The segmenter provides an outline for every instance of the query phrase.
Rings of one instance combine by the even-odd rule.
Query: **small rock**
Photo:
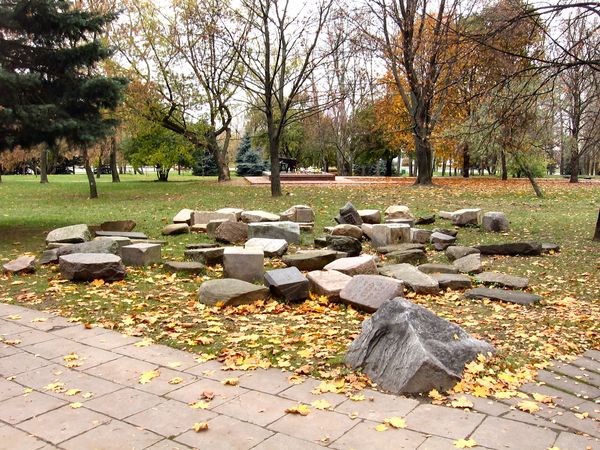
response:
[[[139,243],[121,247],[121,256],[123,259],[124,264],[132,266],[144,266],[160,262],[161,258],[161,246],[158,244]]]
[[[266,285],[268,286],[273,294],[290,302],[305,300],[309,294],[309,282],[296,267],[286,267],[288,268],[277,269],[266,272],[264,277]]]
[[[57,264],[59,258],[57,252],[58,248],[54,248],[56,249],[49,249],[44,251],[40,257],[38,262],[40,265],[51,264]]]
[[[362,231],[364,236],[371,240],[373,239],[373,228],[374,224],[370,224],[364,223],[361,225],[361,229]]]
[[[163,268],[168,271],[176,273],[181,272],[192,274],[199,274],[204,273],[205,267],[202,263],[191,261],[169,261],[164,263]]]
[[[212,266],[223,263],[223,256],[225,248],[220,247],[216,247],[214,248],[202,248],[186,250],[184,253],[185,258],[193,261],[202,263],[206,265]]]
[[[109,231],[128,232],[132,231],[136,227],[136,222],[132,220],[119,220],[117,221],[106,221],[100,224],[100,230],[105,231]]]
[[[241,220],[246,223],[269,222],[276,222],[280,220],[280,215],[274,214],[265,211],[257,210],[254,211],[244,211],[241,216]]]
[[[36,258],[33,256],[21,256],[7,263],[3,264],[3,269],[4,273],[20,274],[25,273],[31,273],[35,272],[36,268]]]
[[[335,220],[340,224],[346,224],[355,225],[360,227],[363,222],[358,212],[351,202],[347,202],[345,206],[339,210],[339,214]]]
[[[436,250],[440,251],[444,250],[450,246],[456,241],[456,237],[438,232],[434,232],[430,237],[430,241],[433,245]]]
[[[229,243],[238,243],[245,242],[248,238],[248,225],[241,222],[237,222],[227,221],[220,224],[215,231],[215,239],[220,242]]]
[[[414,220],[415,218],[411,213],[409,207],[402,205],[392,205],[387,208],[384,213],[385,220],[392,219],[407,219]]]
[[[189,225],[193,224],[192,223],[192,216],[194,211],[191,209],[182,209],[174,216],[172,222],[175,223],[183,223]],[[128,231],[132,231],[130,230],[125,230]]]
[[[328,264],[323,268],[326,270],[335,270],[351,276],[362,274],[377,274],[377,267],[372,256],[368,255],[361,256],[342,258],[336,260]]]
[[[341,291],[350,281],[353,277],[334,270],[315,270],[317,271],[312,271],[307,274],[307,278],[309,281],[310,290],[314,295],[325,296],[333,300],[337,300]]]
[[[475,278],[479,283],[488,284],[496,284],[505,287],[510,288],[523,289],[527,287],[529,282],[527,278],[519,277],[501,273],[497,272],[484,272],[475,276]]]
[[[542,250],[541,244],[534,242],[517,242],[513,243],[505,243],[495,244],[479,245],[475,247],[479,250],[481,254],[488,255],[531,256],[537,256],[541,254]]]
[[[437,228],[436,228],[432,230],[434,233],[440,233],[455,237],[457,237],[458,233],[458,231],[453,229]]]
[[[79,224],[60,228],[50,231],[46,237],[46,243],[78,243],[90,241],[92,236],[88,226],[84,224]]]
[[[264,272],[264,254],[261,249],[253,248],[246,249],[236,247],[224,248],[223,259],[223,273],[225,278],[233,278],[249,282],[259,281],[263,282]]]
[[[402,263],[406,263],[410,264],[415,265],[423,264],[427,262],[427,258],[425,254],[422,250],[414,249],[410,250],[396,251],[387,253],[386,258],[396,264]]]
[[[483,288],[476,288],[465,292],[465,298],[478,299],[486,298],[486,299],[503,301],[523,305],[529,305],[539,301],[543,298],[537,295],[523,292],[499,289]]]
[[[452,262],[457,259],[459,259],[470,254],[480,254],[479,250],[473,247],[459,246],[450,246],[445,250],[445,254],[448,260]]]
[[[424,225],[431,224],[435,223],[435,215],[429,215],[431,216],[426,216],[420,217],[415,220],[415,225]]]
[[[257,301],[268,298],[269,294],[269,289],[263,286],[258,286],[251,283],[236,279],[215,279],[206,281],[201,284],[198,293],[198,299],[200,303],[209,305],[222,304],[225,306],[235,306],[245,304],[251,304]]]
[[[251,238],[245,243],[244,248],[249,248],[256,247],[262,249],[266,257],[280,257],[286,252],[288,248],[288,244],[286,240],[282,239],[254,238]]]
[[[462,274],[452,273],[434,273],[430,275],[430,276],[437,281],[441,289],[445,289],[458,290],[468,289],[472,287],[472,283],[470,277],[466,275]]]
[[[381,213],[379,210],[375,210],[371,209],[372,210],[359,210],[357,211],[362,220],[364,224],[380,224],[381,222]]]
[[[359,256],[362,250],[362,246],[361,242],[357,239],[347,236],[340,236],[326,235],[327,248],[332,250],[346,253],[351,256]]]
[[[431,236],[434,233],[430,230],[419,229],[411,228],[411,242],[425,244],[430,242]]]
[[[248,226],[248,238],[255,238],[284,239],[290,244],[295,244],[300,243],[300,229],[298,223],[287,221],[281,222],[268,222],[250,223]]]
[[[417,294],[437,294],[439,291],[439,285],[432,277],[420,271],[412,265],[408,264],[396,264],[381,267],[380,272],[382,275],[391,277],[400,280]]]
[[[97,279],[101,279],[105,281],[119,281],[126,277],[126,270],[120,257],[112,254],[104,253],[85,253],[76,253],[59,257],[59,264],[61,275],[65,278],[72,281],[92,281]]]
[[[402,281],[391,278],[378,275],[356,275],[345,286],[341,291],[339,295],[342,302],[352,305],[354,308],[368,312],[373,312],[377,310],[384,301],[397,297],[401,297],[404,291],[404,287]]]
[[[190,233],[190,228],[187,224],[183,223],[173,223],[175,224],[170,224],[166,226],[162,229],[162,234],[165,235],[174,235],[185,234]]]
[[[430,263],[426,264],[418,265],[418,269],[422,272],[429,274],[439,273],[452,274],[457,274],[458,270],[453,266],[445,264]]]
[[[339,224],[332,229],[331,235],[336,236],[345,236],[352,237],[359,240],[362,239],[363,233],[361,227],[355,225],[345,224]]]
[[[289,221],[300,223],[309,223],[314,222],[315,218],[315,214],[312,208],[308,206],[304,205],[294,205],[287,210],[280,214],[281,218],[280,220]]]
[[[486,212],[482,218],[482,227],[484,231],[489,232],[505,232],[509,231],[510,227],[508,219],[504,213],[500,212]]]
[[[482,271],[481,256],[475,253],[476,254],[470,254],[461,258],[454,260],[452,264],[459,272],[464,273],[478,273]]]
[[[299,252],[291,255],[285,255],[281,260],[288,266],[295,267],[303,271],[313,271],[321,269],[331,262],[336,260],[337,256],[336,251],[328,250],[316,250],[312,251]]]

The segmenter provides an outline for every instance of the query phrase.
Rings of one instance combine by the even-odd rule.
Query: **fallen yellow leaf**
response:
[[[145,338],[133,344],[136,347],[146,347],[152,344],[153,342],[153,340],[149,338]]]
[[[406,423],[405,419],[398,417],[393,417],[384,419],[385,424],[397,429],[406,428]]]
[[[300,406],[291,407],[286,409],[285,412],[287,413],[294,414],[298,414],[304,416],[306,416],[311,413],[310,407],[309,409],[307,405],[298,405]]]
[[[354,394],[356,395],[352,395],[348,398],[353,401],[363,401],[365,400],[365,396],[362,394]]]
[[[144,372],[140,375],[139,379],[139,383],[142,384],[146,384],[150,382],[153,379],[159,376],[160,375],[159,371],[155,370]]]
[[[376,431],[381,432],[388,430],[388,426],[387,426],[384,424],[378,424],[375,428]]]
[[[189,405],[192,409],[206,409],[210,407],[210,403],[208,402],[202,401],[198,401],[194,403]]]
[[[184,381],[183,378],[178,377],[174,377],[167,382],[170,384],[175,385],[179,384]]]
[[[82,404],[78,402],[75,402],[68,405],[73,409],[77,409],[82,407]]]
[[[451,402],[451,406],[454,408],[471,408],[474,406],[473,403],[464,396],[461,396],[461,397]]]
[[[234,386],[239,384],[239,378],[235,377],[236,378],[227,378],[222,380],[221,383],[225,385],[229,385]]]
[[[553,401],[552,397],[550,396],[545,395],[537,393],[533,393],[532,395],[534,399],[535,400],[541,403],[551,404]]]
[[[532,401],[528,401],[526,400],[517,404],[517,407],[521,410],[527,412],[532,413],[536,412],[540,410],[540,408],[538,404]]]
[[[468,448],[472,448],[476,446],[477,444],[475,440],[471,438],[469,439],[460,439],[456,441],[454,441],[454,446],[457,448],[461,449]]]
[[[81,392],[81,390],[80,389],[72,388],[74,389],[70,389],[65,392],[65,395],[72,396],[77,394]]]
[[[207,431],[209,427],[207,422],[200,422],[198,423],[194,423],[192,429],[196,432],[198,432]]]
[[[327,409],[331,407],[331,405],[328,401],[323,399],[318,399],[320,400],[316,400],[311,403],[311,406],[315,407],[316,409],[323,410]]]

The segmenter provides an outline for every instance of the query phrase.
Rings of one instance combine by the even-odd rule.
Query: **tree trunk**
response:
[[[426,138],[415,135],[416,161],[417,177],[414,185],[426,185],[424,186],[432,185],[432,153],[430,141]]]
[[[113,183],[119,183],[120,181],[119,172],[117,162],[117,144],[116,139],[113,135],[111,138],[111,146],[110,157],[109,157],[112,180]]]
[[[462,176],[465,178],[469,178],[470,174],[469,175],[470,161],[470,156],[469,147],[468,143],[464,143],[463,146],[462,152],[463,158],[463,163]]]
[[[441,176],[443,177],[445,176],[446,168],[446,162],[445,158],[442,162],[442,169]]]
[[[269,139],[269,149],[271,161],[271,193],[272,197],[277,197],[282,196],[281,182],[280,177],[279,147],[279,139],[274,136]]]
[[[501,158],[501,179],[505,181],[508,180],[508,172],[507,167],[506,154],[504,150],[501,150],[500,154]]]
[[[393,157],[391,156],[386,159],[385,174],[386,177],[391,177],[393,173]]]
[[[48,161],[48,149],[46,145],[42,145],[42,148],[40,154],[40,184],[44,184],[48,183],[48,175],[47,171]]]
[[[571,151],[570,166],[570,170],[571,170],[569,182],[572,183],[578,183],[579,179],[579,153],[575,151]]]
[[[412,177],[414,176],[413,162],[413,158],[411,157],[409,157],[409,176]]]
[[[210,153],[212,154],[216,163],[218,172],[218,182],[229,181],[231,178],[229,168],[229,162],[227,158],[227,151],[231,135],[231,131],[227,128],[226,133],[225,141],[222,149],[219,144],[216,136],[212,131],[207,133],[205,136],[208,144]]]
[[[600,241],[600,211],[599,209],[598,217],[595,229],[595,231],[593,239],[595,241]]]
[[[538,198],[542,198],[544,197],[543,193],[534,176],[532,172],[529,168],[524,165],[523,166],[522,163],[520,168],[529,180],[533,188],[535,193]]]
[[[89,184],[90,195],[90,199],[98,198],[97,188],[95,179],[94,174],[89,161],[88,153],[87,148],[84,148],[82,152],[82,157],[84,161],[84,165]]]
[[[156,171],[159,183],[160,182],[166,182],[168,181],[169,169],[162,168],[161,166],[157,165],[156,167]]]

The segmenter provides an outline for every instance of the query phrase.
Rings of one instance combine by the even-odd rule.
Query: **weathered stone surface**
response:
[[[355,225],[345,224],[339,224],[333,228],[331,234],[335,236],[345,236],[352,237],[359,240],[362,239],[363,233],[361,227]]]
[[[308,273],[307,278],[309,281],[309,289],[313,294],[326,296],[334,300],[339,299],[339,294],[344,287],[349,283],[352,277],[350,276],[334,270],[316,270]]]
[[[430,242],[431,235],[433,234],[431,230],[419,229],[411,228],[411,241],[414,243],[418,243],[425,244]]]
[[[444,250],[450,246],[456,241],[456,237],[438,232],[434,232],[430,237],[430,241],[433,245],[436,250],[440,251]]]
[[[309,297],[309,282],[296,267],[286,267],[288,268],[277,269],[266,272],[264,277],[265,283],[273,294],[290,302],[303,300]]]
[[[403,281],[405,285],[418,294],[435,294],[439,292],[439,285],[432,277],[418,270],[415,266],[408,264],[396,264],[381,267],[379,271],[382,275],[391,277]]]
[[[397,264],[402,263],[406,263],[410,264],[415,265],[423,264],[427,262],[427,258],[425,254],[422,250],[416,249],[409,250],[395,251],[386,254],[386,258],[390,261]]]
[[[519,256],[517,255],[526,256],[536,256],[541,254],[542,250],[541,244],[534,242],[515,242],[513,243],[507,243],[493,244],[479,245],[475,247],[479,250],[481,254],[488,255],[500,255]]]
[[[295,205],[280,214],[281,219],[279,220],[290,221],[300,223],[309,223],[314,222],[315,218],[314,210],[310,207],[305,205]]]
[[[314,237],[314,247],[317,249],[323,248],[327,247],[327,241],[325,236]]]
[[[219,244],[213,243],[188,243],[190,244],[186,244],[186,249],[206,249],[215,248],[219,247]]]
[[[480,252],[479,250],[473,247],[459,246],[450,246],[445,250],[445,254],[448,260],[451,262],[457,259],[459,259],[470,254],[479,254]]]
[[[46,243],[77,243],[90,241],[92,239],[92,235],[87,225],[83,224],[69,226],[55,229],[49,232],[46,238]]]
[[[458,230],[453,229],[439,228],[435,228],[431,231],[436,232],[444,234],[455,237],[457,237],[458,233]]]
[[[120,254],[120,248],[127,245],[131,245],[133,243],[130,238],[119,236],[109,236],[111,237],[103,236],[99,236],[95,238],[94,237],[94,241],[109,241],[116,242],[119,248],[119,253],[117,254]]]
[[[223,256],[225,248],[220,247],[215,247],[213,248],[204,248],[190,249],[185,251],[184,254],[185,258],[189,260],[199,262],[211,266],[223,263]]]
[[[105,231],[110,231],[129,232],[133,230],[136,226],[136,222],[132,220],[118,220],[116,221],[106,221],[100,224],[100,230]]]
[[[190,261],[169,261],[164,263],[163,268],[170,272],[181,272],[193,274],[199,274],[204,273],[205,267],[202,263],[198,262]]]
[[[355,275],[352,279],[341,291],[339,295],[342,302],[350,304],[357,309],[369,312],[374,312],[381,306],[384,301],[394,298],[403,296],[404,288],[402,281],[395,279],[378,275]]]
[[[377,274],[377,266],[372,256],[368,255],[361,256],[342,258],[336,260],[328,264],[323,268],[326,270],[335,270],[351,276],[362,274]]]
[[[44,251],[37,262],[41,265],[50,264],[57,264],[58,262],[58,256],[57,252],[58,248],[54,248],[56,249],[49,249]]]
[[[411,243],[411,230],[409,225],[403,224],[377,224],[372,226],[372,238],[373,246],[378,247],[382,247],[402,243]]]
[[[237,223],[226,219],[216,219],[208,222],[205,226],[205,227],[204,231],[210,236],[214,238],[217,228],[222,224],[226,222]],[[198,227],[197,223],[194,227]]]
[[[558,244],[550,243],[543,243],[541,244],[542,248],[541,252],[545,254],[557,253],[560,252],[560,247]]]
[[[223,259],[223,273],[225,278],[233,278],[249,282],[259,281],[263,281],[264,273],[264,254],[261,249],[253,248],[246,249],[237,247],[224,248]]]
[[[542,299],[542,297],[537,295],[523,292],[499,289],[483,288],[476,288],[465,292],[465,297],[473,299],[483,299],[483,298],[502,301],[524,305],[534,304]]]
[[[119,236],[128,238],[132,240],[136,239],[139,240],[148,240],[148,236],[141,232],[132,232],[110,231],[97,231],[95,234],[100,237],[115,237]]]
[[[11,273],[15,274],[22,273],[31,273],[35,272],[36,258],[33,256],[21,256],[7,263],[3,264],[3,269],[4,273]]]
[[[435,215],[431,215],[429,216],[423,216],[416,219],[415,222],[416,225],[424,225],[431,224],[435,223]]]
[[[452,274],[458,274],[458,269],[451,265],[444,264],[430,263],[418,265],[418,269],[422,272],[429,274],[439,273]]]
[[[121,247],[117,241],[112,239],[94,239],[96,240],[77,244],[72,244],[58,248],[56,251],[58,257],[69,254],[80,253],[107,253],[119,255],[121,250]]]
[[[194,210],[185,208],[185,209],[180,210],[173,218],[172,222],[175,223],[184,223],[190,225],[192,224],[192,217]]]
[[[238,220],[236,214],[230,213],[222,213],[211,211],[194,211],[192,214],[192,220],[191,225],[198,224],[208,224],[212,220],[229,220],[235,222]]]
[[[237,221],[241,220],[241,216],[244,210],[240,208],[239,208],[225,207],[227,208],[222,208],[217,210],[216,212],[218,213],[225,214],[233,214],[237,217],[236,218]]]
[[[477,208],[473,208],[469,209],[463,209],[457,210],[453,212],[443,211],[439,211],[438,214],[440,217],[449,220],[451,220],[453,224],[458,226],[475,225],[479,224],[479,218],[481,214],[481,209]]]
[[[161,258],[161,246],[158,244],[140,243],[138,244],[134,244],[127,246],[121,247],[121,256],[123,259],[124,264],[132,266],[143,266],[160,262]]]
[[[414,220],[415,218],[411,213],[409,207],[402,205],[392,205],[387,208],[384,213],[385,219],[409,219]]]
[[[300,252],[290,255],[286,255],[281,259],[286,265],[296,267],[300,270],[305,271],[313,271],[321,269],[331,262],[336,260],[337,256],[337,252],[332,250],[315,250],[313,251],[306,251]]]
[[[425,245],[417,243],[404,243],[400,244],[389,245],[382,247],[378,247],[377,250],[380,253],[385,254],[397,251],[400,251],[416,249],[425,251]]]
[[[395,393],[423,393],[435,389],[443,391],[449,389],[460,380],[465,364],[475,359],[479,353],[484,354],[495,351],[490,344],[471,337],[460,327],[441,318],[424,308],[401,298],[396,298],[383,303],[375,314],[363,322],[361,334],[351,345],[346,356],[346,363],[354,369],[362,369],[380,388]]]
[[[249,248],[256,247],[262,249],[266,257],[280,257],[287,251],[288,247],[288,243],[283,239],[254,238],[253,238],[245,243],[244,247]]]
[[[472,283],[470,277],[466,275],[462,274],[452,273],[434,273],[430,275],[430,276],[437,281],[441,289],[446,289],[457,290],[468,289],[472,287]]]
[[[274,214],[265,211],[257,210],[253,211],[244,211],[241,216],[241,220],[246,223],[267,222],[276,222],[280,220],[280,215]]]
[[[509,221],[507,217],[504,213],[500,212],[486,212],[482,218],[482,227],[484,231],[489,232],[504,232],[509,231],[510,227]]]
[[[306,233],[312,233],[312,232],[314,229],[314,223],[298,223],[300,228],[300,231]]]
[[[510,288],[523,289],[527,287],[529,283],[528,279],[522,277],[514,276],[497,272],[484,272],[475,276],[475,278],[479,283],[490,284],[496,284],[505,287]]]
[[[358,226],[362,225],[363,222],[358,212],[351,202],[347,202],[346,205],[339,210],[339,214],[335,220],[340,224],[349,224]]]
[[[358,213],[362,220],[364,224],[380,224],[382,219],[380,211],[375,209],[370,209],[368,210],[358,210]]]
[[[371,240],[373,239],[373,228],[374,224],[370,224],[364,223],[361,225],[361,229],[362,231],[364,236]]]
[[[388,218],[384,220],[386,224],[405,225],[411,228],[415,226],[415,220],[413,219],[402,218],[392,219]]]
[[[287,221],[281,222],[270,222],[250,223],[248,226],[248,238],[258,238],[279,239],[283,239],[290,244],[295,244],[300,242],[300,229],[298,223]]]
[[[57,243],[51,242],[53,243],[48,243],[46,246],[47,249],[57,249],[64,246],[73,245],[69,243]]]
[[[459,272],[464,273],[478,273],[482,271],[481,257],[480,254],[474,253],[475,254],[470,254],[458,259],[454,260],[452,264]]]
[[[183,223],[173,223],[175,224],[170,224],[165,226],[162,230],[162,234],[165,235],[174,235],[185,234],[190,233],[190,228],[187,224]]]
[[[151,244],[166,245],[168,242],[166,240],[154,239],[150,239],[146,238],[142,239],[131,238],[131,244],[135,244],[142,243]],[[110,236],[113,237],[115,236]]]
[[[206,233],[207,231],[207,225],[209,224],[195,224],[191,226],[190,227],[190,231],[193,233]]]
[[[238,243],[245,242],[248,238],[248,225],[241,222],[237,222],[227,221],[220,224],[215,231],[215,239],[220,242],[229,243]]]
[[[101,279],[107,281],[115,281],[122,280],[126,275],[126,270],[120,257],[112,254],[104,253],[76,253],[74,254],[66,255],[59,257],[59,263],[60,271],[63,277],[69,280],[76,281],[92,281],[96,279]]]
[[[221,303],[226,306],[234,306],[244,304],[250,304],[262,299],[266,299],[269,295],[269,289],[263,286],[259,286],[237,279],[226,278],[224,279],[216,279],[203,282],[200,286],[198,293],[198,299],[200,303],[211,305]]]
[[[361,242],[357,239],[351,237],[345,236],[339,236],[327,235],[326,237],[327,247],[328,249],[346,253],[350,256],[359,256],[362,250],[362,246]]]

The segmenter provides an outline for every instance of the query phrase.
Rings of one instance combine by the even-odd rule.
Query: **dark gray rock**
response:
[[[49,249],[44,251],[37,262],[41,265],[50,264],[58,264],[58,257],[59,259],[57,252],[58,248],[53,248],[55,249]]]
[[[219,264],[223,264],[224,247],[215,247],[213,248],[201,248],[186,250],[184,253],[185,258],[192,261],[199,262],[211,266]]]
[[[142,243],[125,246],[121,248],[121,256],[123,259],[123,263],[130,266],[144,266],[161,262],[161,248],[160,244]]]
[[[290,221],[300,223],[312,223],[315,219],[315,215],[314,211],[311,207],[304,205],[294,205],[287,210],[280,214],[280,220],[286,221]]]
[[[78,244],[73,244],[61,247],[56,250],[58,257],[69,254],[80,253],[107,253],[119,255],[121,247],[118,242],[110,239],[102,239],[98,240],[95,240]]]
[[[453,266],[445,264],[429,263],[423,264],[418,266],[418,269],[422,272],[429,274],[440,273],[450,274],[454,274],[458,273],[458,269]]]
[[[327,249],[346,253],[350,256],[359,256],[362,250],[362,246],[361,242],[357,239],[347,236],[340,236],[326,235]]]
[[[327,241],[325,236],[321,236],[319,237],[315,237],[314,240],[314,247],[317,248],[323,248],[327,247]]]
[[[126,237],[132,239],[139,239],[144,240],[148,239],[147,235],[141,232],[132,232],[110,231],[96,231],[96,236],[119,236]]]
[[[558,244],[548,243],[542,243],[542,250],[541,250],[543,254],[557,253],[560,252],[560,247]]]
[[[289,221],[280,221],[276,222],[268,222],[250,223],[248,226],[248,238],[259,238],[280,239],[284,239],[290,244],[295,244],[300,243],[300,228],[298,223]]]
[[[170,224],[165,226],[162,230],[162,235],[174,235],[185,234],[190,233],[190,228],[187,224],[183,223],[178,223],[176,224]]]
[[[262,281],[264,277],[264,252],[259,248],[248,248],[230,247],[224,249],[223,260],[223,275],[227,278],[233,278],[249,282]]]
[[[219,226],[225,222],[229,221],[232,222],[228,219],[213,219],[215,220],[211,220],[206,224],[205,225],[205,231],[209,236],[214,238],[215,236],[216,231]],[[193,227],[197,227],[201,224],[197,224]]]
[[[204,273],[206,267],[202,263],[191,261],[166,261],[163,266],[164,269],[170,272],[180,272],[192,274],[199,274]]]
[[[444,250],[455,243],[457,237],[446,234],[439,232],[434,232],[430,237],[430,241],[433,245],[436,250],[440,251]]]
[[[3,264],[3,269],[4,273],[20,274],[25,273],[31,273],[35,272],[36,268],[36,258],[33,256],[21,256],[7,263]]]
[[[459,272],[464,273],[478,273],[482,271],[481,257],[480,254],[473,253],[453,261],[453,265]]]
[[[215,248],[219,247],[219,244],[213,243],[189,243],[191,244],[186,244],[186,249],[204,249]]]
[[[415,266],[408,264],[397,264],[380,267],[379,271],[382,275],[391,277],[403,281],[405,285],[418,294],[437,294],[439,291],[439,285],[432,277],[418,270]]]
[[[400,244],[395,244],[377,248],[377,252],[384,254],[387,254],[392,252],[401,251],[413,250],[415,249],[425,251],[425,244],[417,243],[402,243]]]
[[[126,277],[126,270],[120,257],[112,254],[102,253],[76,253],[59,257],[59,265],[62,276],[67,279],[73,281],[92,281],[96,279],[101,279],[107,281],[119,281]]]
[[[459,246],[451,246],[445,249],[445,255],[449,261],[452,262],[457,259],[459,259],[470,254],[479,254],[480,252],[479,250],[473,247]]]
[[[222,223],[216,228],[215,233],[215,238],[218,242],[229,243],[240,243],[245,242],[248,238],[248,224],[241,222],[234,222],[229,220]]]
[[[404,288],[402,281],[391,278],[378,275],[356,275],[345,286],[341,291],[339,295],[342,302],[352,305],[356,309],[372,313],[378,309],[385,301],[394,298],[403,296]]]
[[[362,225],[363,221],[360,216],[358,212],[351,202],[347,202],[346,205],[339,210],[339,214],[335,220],[340,224],[347,224],[356,225],[360,227]]]
[[[478,354],[486,354],[495,350],[489,343],[472,338],[460,327],[437,316],[428,310],[401,298],[396,298],[383,303],[375,314],[363,322],[361,334],[351,345],[346,356],[346,363],[353,369],[362,369],[381,389],[398,394],[403,393],[424,393],[434,389],[444,391],[455,385],[461,378],[465,364],[475,359]]]
[[[332,250],[316,250],[312,251],[299,252],[291,255],[283,256],[282,261],[289,267],[295,267],[302,271],[313,271],[322,269],[337,258],[337,252]]]
[[[476,299],[486,299],[503,301],[523,305],[529,305],[539,301],[543,298],[537,295],[518,291],[513,291],[500,289],[482,288],[476,288],[465,292],[465,298]]]
[[[277,269],[266,272],[264,278],[266,284],[274,295],[290,302],[305,300],[309,295],[309,282],[296,267],[286,267],[288,268]]]
[[[427,262],[427,258],[425,254],[422,250],[416,249],[411,250],[395,251],[386,254],[386,257],[389,261],[397,264],[404,263],[415,265],[423,264]]]
[[[505,214],[501,212],[486,212],[482,218],[482,229],[487,232],[504,232],[509,231],[510,227],[509,221]]]
[[[415,220],[415,225],[424,225],[431,224],[435,223],[436,218],[435,215],[429,215],[431,216],[426,216],[420,217]]]
[[[136,227],[136,222],[132,220],[120,220],[116,221],[106,221],[100,224],[100,230],[105,231],[130,232]]]
[[[50,231],[46,237],[46,243],[77,243],[90,241],[92,239],[92,235],[88,226],[84,224],[79,224],[77,225],[63,227]]]
[[[363,224],[377,224],[381,223],[381,212],[378,210],[358,210],[358,212],[363,222]]]
[[[226,306],[234,306],[244,304],[250,304],[256,301],[268,298],[269,294],[269,289],[263,286],[259,286],[242,280],[224,278],[226,279],[216,279],[203,282],[200,286],[198,293],[198,299],[201,304],[213,305],[220,303]]]
[[[436,228],[432,230],[434,233],[436,232],[444,234],[455,237],[457,237],[458,233],[458,231],[453,229],[440,228]]]
[[[418,243],[425,244],[430,242],[431,236],[433,234],[432,231],[428,230],[412,228],[411,227],[410,238],[413,243]]]
[[[504,287],[510,288],[523,289],[527,287],[529,283],[528,279],[526,278],[514,276],[497,272],[484,272],[475,276],[476,282],[487,284],[495,284]]]
[[[452,273],[434,273],[430,275],[430,276],[437,281],[441,289],[446,289],[457,290],[468,289],[472,287],[472,283],[470,277],[466,275],[462,274]]]
[[[541,244],[536,242],[515,242],[513,243],[507,243],[493,244],[479,245],[475,247],[484,255],[498,255],[521,256],[536,256],[541,254],[542,250]]]

